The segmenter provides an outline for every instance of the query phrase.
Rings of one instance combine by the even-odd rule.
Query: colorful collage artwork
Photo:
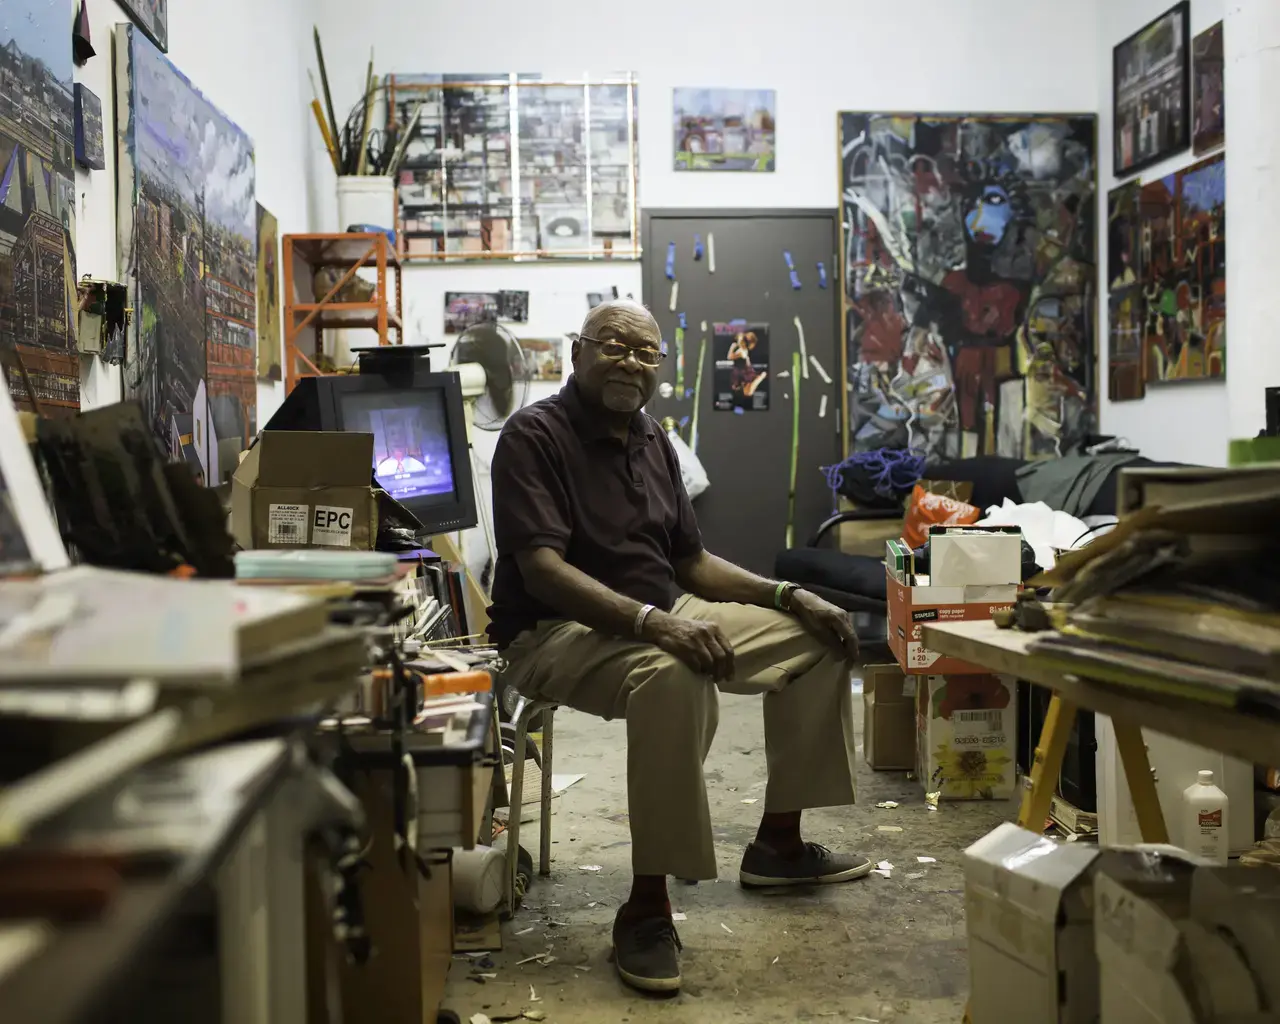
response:
[[[1095,428],[1097,404],[1095,314],[1095,118],[1090,115],[1009,116],[845,113],[840,115],[843,292],[848,375],[850,451],[911,447],[949,458],[989,454],[1029,459],[1064,452]]]
[[[0,365],[16,406],[30,411],[37,406],[46,415],[70,415],[80,407],[80,376],[71,311],[76,300],[73,65],[69,37],[70,16],[46,0],[5,0],[0,23]]]
[[[1224,377],[1226,370],[1226,184],[1224,155],[1219,155],[1141,186],[1140,217],[1143,305],[1143,349],[1146,384]]]
[[[219,441],[246,446],[256,427],[257,238],[254,153],[250,138],[207,100],[134,25],[116,29],[117,110],[121,111],[120,152],[120,266],[131,268],[130,283],[135,313],[124,371],[125,392],[140,403],[156,434],[173,455],[194,463],[209,483],[218,483]]]

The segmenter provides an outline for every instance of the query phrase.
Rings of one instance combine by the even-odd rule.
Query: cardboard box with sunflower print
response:
[[[917,694],[917,773],[927,792],[939,792],[942,800],[1010,799],[1014,795],[1016,779],[1016,681],[1013,677],[986,674],[920,676]]]

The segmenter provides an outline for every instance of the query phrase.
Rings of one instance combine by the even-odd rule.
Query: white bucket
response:
[[[341,176],[337,180],[338,231],[345,231],[352,225],[371,225],[385,229],[395,228],[395,180],[387,175],[368,176]]]

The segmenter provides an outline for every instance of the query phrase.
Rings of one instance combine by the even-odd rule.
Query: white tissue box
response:
[[[1021,583],[1022,543],[1021,530],[1015,527],[967,527],[946,526],[930,528],[930,580],[933,587],[1000,586]]]

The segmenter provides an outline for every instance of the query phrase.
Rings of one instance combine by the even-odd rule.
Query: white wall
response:
[[[1127,438],[1149,458],[1217,466],[1226,464],[1227,441],[1230,433],[1227,387],[1223,381],[1192,382],[1150,387],[1142,400],[1116,403],[1108,402],[1106,386],[1108,315],[1104,291],[1099,320],[1102,430]],[[1100,165],[1099,190],[1100,260],[1105,264],[1106,193],[1120,183],[1113,175],[1112,126],[1112,48],[1170,7],[1173,0],[1106,0],[1098,9],[1098,54],[1099,153]],[[1191,32],[1193,36],[1224,17],[1224,0],[1195,0],[1191,6]],[[1232,332],[1231,289],[1228,283],[1228,374],[1238,374],[1247,367],[1241,351],[1243,332]],[[1153,180],[1199,160],[1189,151],[1145,170],[1139,176],[1142,181]],[[1231,235],[1233,202],[1228,196],[1228,239]],[[1101,267],[1100,288],[1105,289],[1105,266]]]
[[[305,72],[310,60],[311,0],[169,0],[169,58],[208,98],[249,134],[255,143],[257,199],[278,217],[282,233],[308,231],[310,177],[307,158],[309,89]],[[107,169],[100,171],[77,170],[77,273],[118,281],[113,60],[113,27],[130,19],[112,0],[90,2],[91,36],[97,55],[75,73],[75,80],[84,84],[102,100]],[[120,399],[120,371],[93,360],[81,389],[84,409]],[[264,422],[283,397],[280,385],[258,385],[259,422]]]

